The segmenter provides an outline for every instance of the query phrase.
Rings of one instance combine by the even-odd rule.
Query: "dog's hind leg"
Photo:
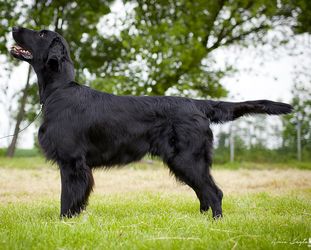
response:
[[[202,178],[204,180],[203,184],[199,187],[199,191],[202,196],[203,197],[199,200],[201,201],[201,199],[205,202],[209,203],[212,209],[212,213],[214,218],[217,218],[222,217],[222,203],[223,193],[220,188],[216,185],[210,173],[207,174],[204,174]],[[201,206],[201,212],[206,212],[205,208]]]
[[[167,163],[170,169],[179,180],[185,183],[191,187],[195,192],[197,196],[200,201],[200,211],[203,212],[207,211],[211,207],[212,209],[213,217],[217,218],[222,216],[222,191],[218,188],[209,172],[209,166],[204,157],[198,158],[193,156],[192,152],[181,152],[177,155]]]
[[[83,210],[84,210],[87,204],[89,196],[92,190],[94,183],[92,172],[90,168],[86,164],[85,159],[81,158],[79,159],[75,159],[68,162],[59,162],[61,177],[61,217],[71,217],[78,214]]]

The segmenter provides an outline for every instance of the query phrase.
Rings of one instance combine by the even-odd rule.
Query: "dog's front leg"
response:
[[[60,168],[61,180],[61,217],[71,217],[80,213],[86,207],[89,195],[93,188],[94,182],[91,169],[88,167],[83,159],[79,159],[75,160],[71,160],[70,163],[66,162],[62,162],[59,164]]]

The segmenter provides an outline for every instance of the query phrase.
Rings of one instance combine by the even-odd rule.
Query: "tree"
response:
[[[222,97],[227,94],[220,81],[224,76],[234,71],[234,65],[228,65],[223,68],[216,68],[213,56],[213,52],[220,48],[235,44],[248,45],[264,41],[265,34],[272,28],[283,24],[294,19],[292,11],[298,7],[288,1],[254,0],[240,0],[236,1],[224,0],[218,0],[214,1],[202,0],[197,1],[183,0],[176,1],[168,0],[151,1],[147,0],[136,0],[133,18],[129,18],[127,26],[121,33],[120,38],[122,42],[121,57],[116,62],[107,62],[103,68],[98,68],[91,72],[106,78],[100,81],[96,80],[92,85],[103,90],[108,82],[114,82],[113,91],[117,93],[162,95],[166,93],[188,96],[201,96]]]
[[[294,30],[296,34],[308,33],[311,34],[311,1],[307,0],[296,0],[294,1],[290,1],[293,6],[297,11],[296,14],[297,12],[296,24],[293,25],[293,30]]]
[[[21,11],[16,10],[16,6],[18,1],[13,0],[11,1],[1,1],[0,4],[0,14],[3,18],[1,22],[0,23],[0,54],[5,55],[7,55],[7,50],[8,34],[11,30],[11,27],[17,22],[20,12]],[[3,68],[10,71],[12,70],[12,65],[13,61],[9,60],[11,59],[10,57],[6,57],[6,67]],[[13,150],[14,150],[16,139],[14,135],[11,145],[8,150],[7,155],[11,155]],[[20,122],[16,122],[18,126],[15,127],[14,133],[16,133],[16,130],[19,129]],[[6,92],[7,87],[4,86],[2,90]],[[25,99],[23,99],[22,102],[25,102]]]
[[[294,81],[295,83],[292,90],[293,98],[291,102],[294,108],[293,113],[283,118],[283,150],[287,153],[297,151],[297,159],[300,160],[304,158],[307,160],[311,160],[311,91],[310,87],[311,82],[310,65],[310,61],[308,62],[300,62],[299,66],[296,70],[294,77]],[[305,33],[311,35],[311,1],[307,0],[298,0],[296,1],[290,1],[290,4],[296,6],[297,12],[296,11],[297,16],[296,21],[292,28],[296,35]],[[307,54],[309,59],[311,55],[311,44],[309,42],[303,52]]]
[[[5,16],[10,24],[10,28],[4,29],[4,36],[11,31],[12,26],[17,25],[21,25],[25,27],[37,29],[48,28],[56,31],[64,36],[68,41],[74,52],[72,58],[76,66],[77,78],[82,78],[82,70],[86,67],[82,62],[86,63],[90,67],[95,67],[94,60],[89,52],[91,45],[87,41],[95,41],[101,38],[96,29],[96,25],[101,17],[109,12],[109,5],[111,1],[107,0],[95,0],[88,2],[78,0],[74,2],[60,1],[40,1],[36,0],[29,3],[22,3],[20,7],[24,10],[17,15],[15,8],[17,3],[21,3],[21,1],[10,1],[5,5],[0,5],[3,13],[13,13]],[[30,83],[30,76],[31,72],[29,66],[29,71],[25,87],[22,91],[22,95],[19,102],[19,109],[15,118],[16,122],[13,137],[7,152],[7,156],[12,157],[15,151],[20,126],[26,115],[26,118],[33,118],[38,109],[38,93],[33,91],[33,87],[34,83]],[[28,100],[32,105],[28,110],[24,110]],[[19,19],[12,18],[13,16],[19,16]],[[83,36],[87,37],[86,41],[83,41]],[[83,61],[80,55],[84,54]],[[18,12],[20,9],[16,8]]]
[[[28,70],[26,84],[25,88],[23,90],[22,95],[20,101],[20,105],[19,110],[16,117],[16,122],[14,131],[13,135],[12,140],[7,150],[6,155],[9,157],[13,157],[14,155],[15,150],[16,146],[21,123],[25,115],[25,107],[27,98],[27,94],[29,86],[31,71],[31,69],[29,65]]]
[[[11,31],[11,28],[18,18],[18,14],[16,10],[17,0],[13,0],[9,1],[1,1],[0,4],[0,15],[2,20],[0,23],[0,54],[7,54],[7,46],[6,48],[8,38],[7,34]]]
[[[307,84],[297,82],[294,86],[292,91],[293,97],[291,104],[293,105],[294,109],[293,113],[284,117],[283,120],[283,124],[284,128],[283,133],[283,147],[289,152],[295,152],[297,147],[297,143],[302,148],[303,158],[311,159],[311,96],[311,92],[310,88],[306,87]],[[298,142],[297,134],[300,133],[300,139]],[[311,82],[309,78],[308,86]],[[298,155],[298,159],[302,158]]]
[[[217,0],[213,1],[203,0],[194,1],[186,0],[150,0],[124,1],[136,7],[123,19],[121,33],[108,35],[99,31],[97,27],[103,16],[109,13],[109,6],[113,0],[71,1],[56,0],[48,1],[35,0],[26,2],[17,0],[2,4],[0,8],[6,8],[4,17],[9,21],[7,26],[20,25],[37,29],[46,28],[53,29],[63,35],[69,43],[77,74],[77,80],[89,84],[98,89],[120,94],[148,94],[152,95],[175,94],[186,96],[207,97],[221,97],[228,94],[221,84],[221,79],[226,75],[234,72],[234,65],[227,65],[223,67],[216,67],[214,53],[218,49],[235,44],[246,46],[259,43],[265,43],[264,37],[267,32],[274,27],[286,24],[298,30],[297,25],[306,21],[301,13],[308,14],[309,4],[304,5],[308,0],[293,1],[289,0]],[[33,117],[33,111],[38,110],[38,105],[27,107],[25,114],[29,117]],[[36,103],[35,94],[24,98],[31,103]],[[27,89],[22,93],[36,93]],[[33,81],[27,86],[32,89]],[[17,20],[11,19],[16,16],[20,18]],[[6,29],[3,34],[8,34]]]

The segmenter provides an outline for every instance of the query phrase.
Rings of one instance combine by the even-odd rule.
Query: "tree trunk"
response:
[[[16,119],[16,123],[12,140],[10,144],[6,153],[7,157],[13,157],[15,152],[16,146],[20,128],[20,125],[24,118],[25,114],[25,109],[26,101],[28,93],[29,84],[31,72],[31,66],[29,65],[27,77],[26,85],[23,91],[23,93],[20,104],[20,108],[17,115]]]

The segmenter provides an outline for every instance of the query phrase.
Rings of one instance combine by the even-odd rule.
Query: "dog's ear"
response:
[[[65,48],[60,38],[55,38],[52,42],[50,46],[48,55],[46,63],[48,67],[57,72],[60,71],[61,67],[61,63],[63,59],[65,56]]]

